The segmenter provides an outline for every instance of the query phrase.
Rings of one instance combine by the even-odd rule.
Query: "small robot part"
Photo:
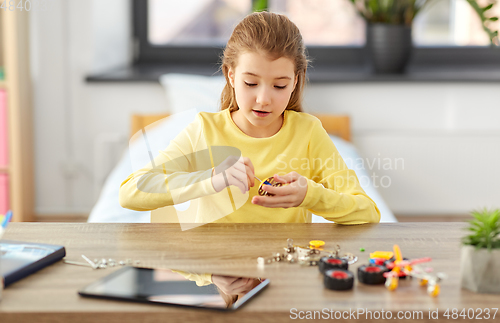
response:
[[[370,254],[370,264],[358,267],[358,278],[362,283],[369,284],[381,284],[385,282],[386,288],[391,291],[396,290],[398,286],[399,279],[406,277],[419,278],[421,286],[427,286],[427,291],[430,296],[435,297],[439,295],[440,289],[439,282],[447,276],[443,273],[439,273],[435,275],[431,274],[432,268],[423,268],[418,265],[421,263],[428,262],[432,259],[428,257],[409,260],[402,257],[400,249],[398,245],[394,245],[394,252],[384,252],[378,251]]]
[[[330,257],[321,257],[318,266],[320,271],[323,275],[327,270],[334,269],[340,269],[347,270],[348,268],[348,263],[346,259],[340,258],[332,257],[328,256]]]
[[[358,258],[350,253],[346,253],[340,257],[340,246],[337,245],[336,250],[333,251],[315,248],[310,245],[308,246],[302,246],[294,245],[292,239],[287,239],[287,247],[284,248],[284,253],[276,253],[269,257],[259,257],[257,260],[259,266],[262,266],[276,262],[284,262],[295,263],[297,262],[302,265],[313,266],[320,264],[320,258],[330,258],[341,259],[348,264],[352,264],[356,262]]]
[[[274,195],[267,192],[268,191],[263,190],[263,186],[266,185],[270,185],[274,187],[281,187],[282,185],[283,184],[276,181],[275,181],[274,177],[270,177],[261,182],[258,189],[258,194],[262,196],[272,196]],[[257,179],[260,181],[258,178]]]
[[[386,280],[384,276],[385,272],[389,271],[385,266],[372,264],[370,265],[363,265],[358,268],[358,278],[361,283],[372,285],[379,284],[384,284]]]
[[[339,291],[352,289],[354,282],[354,276],[351,271],[340,269],[330,269],[325,272],[324,277],[324,286],[329,289]]]
[[[313,240],[309,242],[309,244],[311,248],[320,249],[325,245],[325,242],[320,240]]]

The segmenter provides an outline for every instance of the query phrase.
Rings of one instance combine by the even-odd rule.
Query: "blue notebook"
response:
[[[66,254],[64,246],[16,241],[0,240],[0,276],[4,276],[4,285],[7,286],[33,273],[62,259]]]

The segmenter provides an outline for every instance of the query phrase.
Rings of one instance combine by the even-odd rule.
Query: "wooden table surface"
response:
[[[460,288],[460,239],[466,232],[464,223],[403,223],[344,226],[332,224],[210,224],[182,232],[178,224],[11,223],[2,239],[65,245],[67,253],[66,259],[80,261],[83,253],[91,259],[104,258],[140,260],[143,267],[170,268],[194,272],[248,276],[269,278],[271,283],[264,291],[239,310],[233,313],[85,298],[79,296],[76,291],[113,271],[117,268],[95,269],[70,265],[59,262],[13,284],[4,290],[0,304],[0,319],[1,323],[14,322],[156,322],[172,321],[187,322],[217,321],[266,322],[290,321],[315,313],[310,311],[328,311],[329,315],[335,315],[330,310],[348,313],[350,318],[371,321],[362,311],[372,310],[372,321],[379,321],[376,316],[390,313],[394,320],[398,314],[420,321],[428,321],[430,312],[438,310],[438,319],[432,321],[454,321],[451,316],[455,307],[459,311],[473,311],[487,322],[500,321],[500,313],[493,319],[493,314],[500,304],[500,294],[477,294]],[[305,267],[298,264],[274,263],[259,269],[256,259],[260,256],[269,256],[274,252],[281,252],[286,245],[287,238],[292,238],[295,244],[307,245],[310,240],[325,240],[327,250],[339,243],[342,252],[353,252],[360,260],[349,268],[356,274],[358,265],[366,264],[370,252],[377,250],[391,250],[395,243],[399,244],[405,258],[433,257],[431,265],[436,272],[445,272],[449,277],[441,283],[441,294],[436,298],[431,298],[416,280],[400,280],[400,287],[391,293],[382,286],[370,286],[361,284],[356,281],[353,290],[340,292],[325,289],[317,267]],[[491,317],[486,320],[485,309],[489,309]],[[451,317],[443,317],[447,310]]]

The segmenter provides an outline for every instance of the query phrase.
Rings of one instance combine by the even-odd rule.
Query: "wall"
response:
[[[121,148],[125,145],[129,130],[129,117],[131,113],[154,113],[169,110],[163,90],[159,84],[127,83],[98,84],[85,82],[85,75],[126,64],[130,61],[130,15],[127,1],[119,0],[98,1],[55,0],[52,9],[46,12],[33,12],[31,16],[32,47],[31,51],[34,87],[36,211],[40,214],[88,213],[95,202],[105,175],[120,156]],[[461,84],[443,83],[425,83],[383,84],[368,83],[364,84],[310,84],[306,93],[306,106],[310,112],[347,113],[352,116],[354,141],[364,158],[363,162],[378,179],[381,193],[396,214],[465,214],[473,208],[487,206],[499,206],[500,187],[494,182],[500,175],[497,165],[500,155],[500,113],[498,96],[500,84],[488,83]]]
[[[363,162],[375,176],[375,184],[380,185],[380,191],[391,209],[397,214],[464,214],[475,208],[500,206],[500,189],[494,180],[500,178],[500,169],[497,165],[500,157],[500,105],[499,96],[500,84],[476,83],[413,83],[401,84],[380,84],[334,85],[311,86],[306,97],[307,104],[312,110],[319,109],[352,115],[354,142],[365,158]]]
[[[128,0],[87,1],[67,0],[51,0],[49,10],[30,12],[31,54],[31,67],[34,86],[35,162],[36,211],[40,214],[88,213],[96,198],[93,187],[95,186],[95,144],[108,136],[108,132],[115,133],[111,123],[99,122],[105,118],[116,120],[126,120],[127,107],[121,107],[123,102],[130,103],[134,102],[123,97],[133,92],[124,91],[110,100],[99,100],[106,108],[94,103],[94,91],[85,81],[85,76],[92,72],[97,72],[124,65],[130,61],[130,13]],[[100,107],[102,116],[96,115],[95,106]],[[136,105],[130,109],[138,109]]]

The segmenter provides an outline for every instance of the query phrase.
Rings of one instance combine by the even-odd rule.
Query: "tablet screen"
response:
[[[80,295],[84,296],[151,303],[175,305],[226,310],[234,310],[240,307],[270,283],[268,279],[226,276],[205,274],[198,274],[166,269],[152,269],[132,267],[124,267],[86,287],[79,291]]]

